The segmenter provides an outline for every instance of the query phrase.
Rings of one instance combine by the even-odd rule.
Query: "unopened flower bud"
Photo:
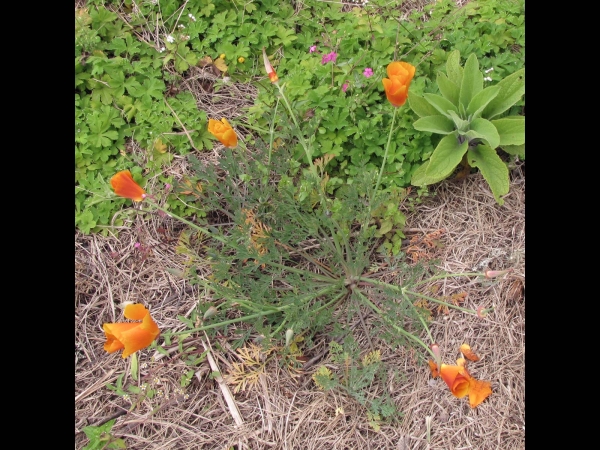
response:
[[[506,274],[507,273],[511,272],[511,269],[506,269],[508,270],[497,271],[489,270],[485,271],[485,277],[491,279],[491,278],[495,278]]]
[[[204,320],[205,320],[216,315],[218,313],[218,309],[214,306],[210,306],[206,311],[204,314],[203,319]]]
[[[286,338],[286,347],[289,347],[290,344],[294,335],[294,333],[293,329],[289,328],[286,332],[285,336]]]
[[[482,306],[479,306],[477,309],[477,316],[480,318],[484,318],[487,316],[488,312],[493,310],[493,308],[491,308],[487,309]]]
[[[434,343],[430,345],[430,349],[431,349],[435,357],[436,363],[438,367],[438,369],[441,365],[441,352],[438,344],[436,343]]]

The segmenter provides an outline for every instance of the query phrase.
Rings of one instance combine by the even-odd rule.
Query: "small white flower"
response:
[[[494,69],[492,66],[491,68],[484,71],[485,74],[486,72],[486,74],[494,70]]]
[[[166,38],[166,39],[169,43],[173,43],[174,41],[174,40],[173,36],[169,35]]]
[[[186,28],[185,27],[183,24],[179,24],[178,27],[182,29]]]
[[[490,77],[484,77],[484,81],[492,81],[492,78]]]
[[[161,53],[165,51],[166,49],[164,46],[160,48],[159,52]]]
[[[188,15],[188,16],[191,20],[195,22],[196,20],[195,15],[194,17],[191,13],[189,14]]]

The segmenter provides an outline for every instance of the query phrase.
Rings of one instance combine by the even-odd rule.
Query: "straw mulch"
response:
[[[408,214],[407,236],[413,240],[413,257],[435,259],[442,270],[455,273],[495,269],[512,269],[504,278],[484,281],[469,277],[435,282],[423,289],[438,298],[457,299],[464,308],[495,308],[484,319],[455,310],[444,311],[431,304],[433,319],[430,326],[445,363],[454,364],[460,344],[467,342],[482,359],[469,363],[469,372],[478,379],[491,381],[493,394],[474,410],[466,400],[453,397],[441,379],[432,379],[428,367],[415,349],[391,348],[373,337],[372,344],[379,349],[390,375],[386,386],[371,385],[369,396],[389,392],[403,416],[391,424],[382,423],[378,433],[369,423],[365,408],[342,392],[324,392],[316,387],[310,376],[318,366],[331,364],[324,335],[322,346],[310,351],[321,358],[302,373],[292,373],[271,360],[256,384],[232,394],[233,406],[224,395],[236,387],[210,375],[214,370],[206,361],[191,367],[179,355],[176,343],[170,346],[174,351],[165,357],[147,349],[138,353],[142,382],[157,394],[153,398],[131,395],[128,399],[108,389],[107,384],[115,385],[118,376],[124,373],[123,385],[136,384],[129,376],[130,359],[104,352],[102,323],[124,320],[119,305],[127,301],[147,304],[161,329],[185,329],[176,316],[186,316],[206,295],[177,275],[184,269],[186,255],[175,252],[181,227],[178,223],[157,215],[143,221],[140,216],[113,236],[75,234],[76,272],[75,301],[75,447],[81,449],[88,441],[81,429],[116,418],[113,434],[124,439],[129,449],[444,449],[510,450],[524,448],[524,302],[525,294],[524,258],[524,162],[511,170],[511,188],[503,206],[497,206],[484,179],[477,173],[464,180],[441,182],[429,197]],[[241,359],[231,345],[236,336],[222,336],[211,341],[200,335],[189,337],[185,344],[194,346],[197,355],[210,347],[217,369],[226,376]],[[354,329],[365,353],[370,350],[359,325]],[[180,387],[187,373],[191,376],[188,386]],[[376,317],[365,317],[367,328]],[[175,170],[186,170],[181,160]],[[425,421],[430,421],[429,438]]]

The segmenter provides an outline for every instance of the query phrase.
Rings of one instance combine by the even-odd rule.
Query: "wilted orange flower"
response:
[[[264,46],[262,50],[263,54],[263,58],[266,71],[272,83],[277,83],[278,79],[278,77],[274,69],[273,69],[272,65],[267,56],[265,49],[265,47]]]
[[[486,381],[477,380],[471,376],[464,365],[459,364],[455,366],[451,365],[442,364],[439,372],[442,378],[448,386],[455,397],[461,398],[469,394],[469,403],[472,408],[476,407],[492,393],[491,387],[491,383]]]
[[[125,358],[133,353],[150,345],[160,333],[158,326],[151,317],[149,310],[145,308],[142,304],[129,304],[125,307],[124,314],[125,318],[132,320],[137,320],[142,322],[129,323],[104,323],[103,327],[106,337],[106,342],[103,349],[109,353],[124,349],[122,358]]]
[[[111,186],[115,192],[115,194],[121,197],[128,198],[138,202],[143,200],[146,191],[140,187],[134,180],[129,170],[124,170],[114,174],[110,181]]]
[[[486,399],[492,392],[490,382],[478,380],[472,377],[467,370],[465,366],[466,362],[464,358],[457,359],[457,365],[451,365],[441,364],[439,371],[436,363],[429,359],[429,365],[433,378],[437,377],[438,373],[450,389],[452,394],[457,398],[461,398],[468,395],[470,405],[473,409]]]
[[[213,119],[209,119],[208,130],[213,135],[224,145],[229,148],[236,148],[238,140],[235,132],[225,117],[220,120],[222,121],[218,121]]]
[[[398,107],[403,105],[407,99],[409,86],[415,74],[415,67],[409,63],[396,61],[391,63],[387,67],[387,73],[389,78],[383,78],[382,80],[387,98],[393,106]]]
[[[473,352],[468,344],[461,344],[460,349],[461,353],[468,359],[471,361],[475,361],[479,360],[479,357]]]

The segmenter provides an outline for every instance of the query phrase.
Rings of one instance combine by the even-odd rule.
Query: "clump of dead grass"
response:
[[[461,182],[446,181],[435,188],[433,195],[409,213],[407,224],[413,236],[443,229],[437,240],[441,243],[429,256],[438,259],[440,269],[450,272],[512,268],[512,272],[503,278],[482,283],[471,278],[447,279],[424,287],[423,292],[435,292],[437,297],[466,292],[462,305],[470,308],[494,306],[494,311],[484,319],[451,310],[447,313],[433,309],[431,331],[442,349],[444,362],[451,363],[459,356],[458,347],[466,341],[482,358],[468,367],[475,378],[492,381],[493,394],[475,410],[463,399],[454,399],[441,379],[432,380],[426,366],[414,349],[389,348],[375,336],[365,337],[359,323],[350,324],[361,347],[369,351],[369,343],[382,350],[382,358],[390,370],[388,386],[371,386],[371,396],[387,390],[404,416],[396,423],[383,425],[378,433],[368,423],[365,408],[341,392],[321,392],[309,377],[318,364],[329,364],[326,335],[320,337],[314,349],[306,349],[311,364],[300,377],[280,367],[276,359],[269,363],[257,384],[234,395],[244,425],[236,426],[217,382],[209,377],[210,368],[203,362],[183,396],[179,389],[182,375],[191,368],[175,353],[153,362],[150,351],[141,351],[142,380],[149,383],[159,380],[162,397],[144,401],[130,412],[131,404],[105,387],[128,369],[129,361],[103,351],[102,323],[120,319],[119,304],[127,300],[148,304],[160,328],[184,329],[176,316],[189,314],[203,294],[166,268],[183,270],[186,256],[176,253],[174,243],[181,230],[177,223],[157,215],[140,216],[119,231],[118,236],[76,235],[76,354],[76,445],[80,449],[86,440],[80,430],[86,425],[104,423],[109,417],[117,417],[113,433],[126,439],[129,449],[201,448],[222,449],[236,445],[238,449],[309,448],[421,449],[432,448],[523,449],[524,439],[524,176],[520,166],[512,171],[511,188],[503,206],[498,206],[481,175],[475,174]],[[238,357],[229,344],[236,334],[234,327],[230,336],[222,336],[212,350],[221,371],[226,375]],[[202,350],[202,336],[188,338],[186,345]],[[431,442],[427,443],[425,419],[432,416]],[[135,248],[135,242],[144,242],[146,255]],[[367,329],[377,317],[367,315]]]

